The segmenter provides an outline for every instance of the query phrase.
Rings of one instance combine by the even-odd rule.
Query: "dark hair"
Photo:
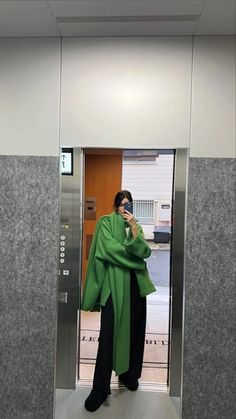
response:
[[[124,198],[126,198],[130,201],[128,202],[132,202],[133,200],[132,196],[130,192],[126,190],[121,190],[115,195],[113,207],[116,212],[121,203]]]

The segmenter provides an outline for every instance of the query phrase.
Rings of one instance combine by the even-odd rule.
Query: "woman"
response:
[[[144,346],[146,319],[146,296],[156,290],[150,279],[144,259],[150,256],[151,251],[144,237],[141,227],[137,224],[133,214],[124,208],[125,203],[132,202],[132,197],[130,191],[122,190],[116,194],[114,201],[114,210],[110,215],[106,215],[100,218],[97,223],[90,251],[86,279],[81,308],[86,311],[92,311],[101,309],[101,325],[96,363],[92,390],[85,402],[85,408],[89,411],[97,410],[110,393],[110,384],[112,369],[116,372],[121,382],[131,391],[138,390],[138,379],[141,375]]]

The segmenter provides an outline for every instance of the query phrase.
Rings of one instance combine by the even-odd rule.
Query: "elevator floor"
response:
[[[180,419],[180,398],[170,398],[167,393],[145,392],[139,390],[136,392],[131,392],[126,389],[112,390],[112,393],[100,408],[95,412],[91,413],[86,411],[84,407],[84,401],[89,393],[89,389],[78,387],[75,391],[69,390],[56,390],[56,412],[55,419],[85,419],[93,417],[99,419],[141,419],[145,418],[152,419]]]

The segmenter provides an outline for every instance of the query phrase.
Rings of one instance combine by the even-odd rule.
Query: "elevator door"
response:
[[[122,150],[102,149],[84,149],[84,192],[85,206],[83,228],[83,248],[82,271],[82,279],[83,284],[87,267],[88,255],[91,242],[96,222],[102,215],[111,213],[113,209],[112,207],[114,195],[121,189],[122,175]],[[87,203],[89,203],[95,201],[95,211],[91,214],[86,210],[88,207]]]
[[[83,155],[81,149],[62,149],[62,153],[61,157],[64,168],[62,166],[61,185],[61,206],[60,229],[59,254],[59,279],[58,302],[58,318],[57,341],[56,374],[56,388],[75,389],[77,380],[76,365],[79,351],[78,344],[79,317],[78,315],[80,292],[81,258],[81,249],[82,239],[81,235],[82,227],[82,183]]]

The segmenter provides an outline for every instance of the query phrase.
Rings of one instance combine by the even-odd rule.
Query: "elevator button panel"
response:
[[[62,276],[67,277],[64,279],[69,279],[70,275],[70,271],[68,263],[68,248],[70,247],[71,237],[70,230],[70,226],[67,222],[67,224],[62,224],[61,227],[60,243],[59,254],[59,275]],[[63,229],[67,231],[64,233]]]

